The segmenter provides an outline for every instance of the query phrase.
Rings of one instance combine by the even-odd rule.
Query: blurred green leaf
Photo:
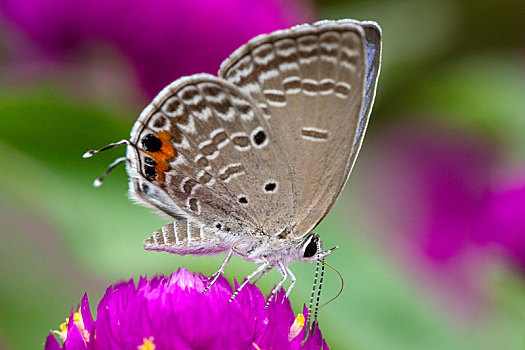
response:
[[[525,131],[525,73],[522,62],[515,57],[510,55],[498,57],[485,56],[479,57],[469,57],[452,63],[446,68],[430,76],[413,95],[408,95],[405,102],[413,109],[424,113],[437,115],[441,120],[449,125],[464,129],[480,132],[498,141],[511,156],[521,159],[525,158],[525,140],[523,136]]]
[[[486,282],[490,287],[490,293],[487,297],[488,302],[480,307],[487,308],[492,312],[493,317],[483,322],[480,326],[479,348],[488,350],[498,348],[505,344],[504,348],[510,350],[520,350],[525,348],[525,332],[523,331],[525,323],[525,282],[522,272],[511,269],[503,264],[499,264],[492,267],[486,277]]]
[[[458,24],[458,9],[454,2],[449,1],[431,2],[424,2],[413,0],[405,0],[401,1],[353,2],[341,1],[322,2],[322,18],[335,19],[352,18],[360,20],[371,20],[379,23],[383,32],[383,63],[387,68],[383,70],[381,74],[390,74],[388,67],[392,65],[403,64],[420,64],[422,60],[432,59],[437,55],[443,55],[451,46],[455,40],[455,34]]]
[[[125,116],[112,114],[107,108],[89,105],[85,102],[76,101],[53,85],[40,85],[28,90],[20,90],[16,89],[4,91],[0,95],[0,141],[34,158],[60,170],[60,172],[84,172],[93,165],[81,159],[82,154],[88,149],[102,146],[110,142],[128,137],[133,117],[126,120]]]

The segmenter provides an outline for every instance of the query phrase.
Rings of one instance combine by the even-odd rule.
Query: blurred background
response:
[[[115,169],[100,189],[91,184],[124,149],[113,149],[86,161],[80,157],[86,151],[127,137],[137,116],[162,87],[181,76],[198,72],[216,73],[222,59],[255,35],[319,19],[351,18],[377,21],[383,29],[384,54],[376,101],[363,148],[346,189],[325,221],[317,229],[328,247],[341,246],[328,260],[346,278],[343,296],[321,310],[321,328],[332,349],[525,349],[525,4],[520,0],[437,1],[397,0],[374,1],[180,0],[75,0],[0,0],[0,349],[35,349],[41,347],[50,329],[56,329],[87,291],[93,310],[109,284],[143,275],[168,274],[182,265],[194,272],[214,273],[224,257],[185,257],[142,250],[142,241],[166,221],[127,200],[127,178],[123,167]],[[299,280],[291,297],[296,314],[310,295],[314,266],[299,263],[291,266]],[[242,279],[255,267],[237,257],[226,271],[226,277]],[[335,273],[327,271],[323,295],[326,301],[338,292],[341,283]],[[258,284],[266,294],[279,278],[274,271]]]

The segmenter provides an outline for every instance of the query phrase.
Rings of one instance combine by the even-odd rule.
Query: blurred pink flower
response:
[[[94,0],[2,0],[0,6],[3,15],[27,36],[38,47],[39,51],[55,59],[63,60],[81,52],[82,47],[99,42],[110,44],[128,57],[136,71],[143,88],[149,96],[154,96],[166,85],[180,76],[201,72],[216,73],[221,62],[238,47],[256,35],[291,26],[312,19],[308,6],[300,0],[226,0],[222,1],[206,0],[110,0],[102,2]]]
[[[487,277],[495,263],[504,262],[525,274],[525,176],[516,179],[509,186],[509,177],[513,177],[512,172],[507,170],[502,149],[490,138],[451,128],[401,124],[384,131],[375,153],[370,155],[371,168],[367,169],[368,177],[365,191],[372,205],[366,212],[372,212],[376,221],[379,216],[383,226],[378,230],[387,232],[387,236],[381,237],[391,250],[391,258],[398,261],[403,269],[415,278],[418,284],[425,285],[425,293],[444,303],[456,317],[476,317],[486,304],[480,302],[486,295]]]
[[[456,255],[464,252],[467,247],[477,241],[477,221],[482,213],[484,205],[484,194],[490,179],[490,173],[494,163],[491,153],[475,140],[463,136],[434,130],[432,134],[420,133],[415,133],[399,142],[399,151],[404,152],[408,162],[412,163],[412,171],[409,181],[419,176],[419,182],[423,184],[419,189],[423,198],[426,202],[426,207],[422,213],[423,217],[422,225],[416,234],[416,241],[428,259],[436,263],[446,263]]]
[[[511,186],[497,184],[507,182],[495,178],[495,173],[501,173],[502,162],[498,147],[491,145],[489,140],[466,133],[438,128],[430,129],[398,127],[385,138],[381,149],[388,149],[389,162],[383,170],[396,180],[397,192],[393,193],[392,201],[409,205],[404,210],[401,230],[408,235],[406,242],[415,249],[414,253],[435,267],[456,269],[463,264],[467,269],[480,262],[479,256],[489,257],[503,251],[512,263],[522,267],[525,273],[525,177],[517,181],[518,185]]]
[[[503,184],[497,189],[491,189],[485,197],[485,207],[479,221],[480,223],[479,227],[480,239],[486,243],[496,245],[525,273],[525,175],[518,182],[518,184]]]

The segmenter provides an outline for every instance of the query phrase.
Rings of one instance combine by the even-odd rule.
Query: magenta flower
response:
[[[380,145],[382,160],[376,162],[377,167],[369,172],[377,175],[374,183],[384,187],[380,190],[386,194],[377,205],[392,216],[388,226],[399,233],[390,235],[401,240],[399,244],[404,250],[404,255],[424,261],[432,268],[457,271],[458,265],[465,262],[462,256],[478,246],[479,234],[479,221],[484,213],[486,204],[486,193],[495,164],[495,157],[481,140],[449,130],[402,125],[392,129],[383,137]]]
[[[228,303],[233,291],[222,276],[208,292],[202,293],[208,280],[205,276],[193,274],[182,268],[169,277],[155,277],[150,280],[141,277],[136,287],[133,280],[109,287],[97,308],[97,321],[92,318],[87,296],[83,297],[79,311],[71,314],[66,324],[61,325],[61,331],[55,331],[64,342],[62,347],[54,334],[48,335],[45,346],[45,350],[110,349],[137,349],[141,350],[182,349],[249,349],[253,350],[274,349],[328,349],[328,345],[322,338],[320,330],[316,328],[314,336],[309,338],[302,348],[304,318],[300,313],[296,319],[284,292],[280,292],[265,310],[265,299],[260,290],[254,285],[247,285],[232,303]]]
[[[429,128],[402,125],[389,131],[381,141],[373,168],[367,173],[376,175],[367,192],[380,194],[372,212],[383,219],[388,229],[389,246],[398,248],[393,254],[418,280],[423,285],[445,297],[453,312],[471,316],[480,310],[480,302],[485,295],[483,277],[495,262],[506,262],[509,266],[518,268],[525,275],[525,177],[504,168],[503,155],[490,141],[471,134],[437,127]],[[509,185],[508,177],[516,178]]]
[[[488,191],[484,199],[485,204],[483,213],[479,220],[479,224],[478,229],[480,233],[479,242],[486,245],[494,245],[500,248],[514,263],[525,274],[525,177],[521,177],[515,184],[503,184],[497,189],[492,189]]]
[[[422,225],[417,229],[415,243],[420,246],[424,255],[430,260],[437,264],[446,265],[468,250],[469,246],[475,245],[480,233],[477,229],[477,225],[483,213],[485,202],[485,193],[490,180],[491,172],[494,166],[494,157],[490,152],[480,141],[462,135],[449,133],[438,129],[429,134],[423,133],[413,133],[400,145],[412,167],[409,181],[419,185],[417,189],[407,190],[407,195],[414,194],[418,190],[422,200],[425,205],[420,212]]]
[[[395,150],[388,155],[397,157],[404,181],[403,194],[410,197],[412,202],[418,202],[417,207],[410,211],[411,226],[407,226],[408,232],[412,232],[411,241],[428,262],[436,266],[457,270],[459,264],[478,265],[480,256],[489,257],[503,254],[509,261],[525,270],[525,176],[513,181],[514,185],[509,185],[507,180],[495,179],[495,173],[505,174],[510,172],[502,170],[495,148],[486,146],[487,141],[437,128],[431,131],[412,130],[404,134],[397,134],[388,149]]]
[[[207,0],[158,0],[153,2],[146,0],[109,0],[102,2],[94,0],[3,0],[0,4],[0,9],[8,20],[12,23],[36,44],[40,52],[59,60],[63,60],[84,54],[82,49],[100,42],[112,46],[129,58],[145,91],[152,97],[170,82],[181,76],[201,72],[216,73],[221,62],[238,47],[256,35],[291,26],[311,19],[307,5],[299,0],[276,1],[272,0],[225,0],[221,1]]]

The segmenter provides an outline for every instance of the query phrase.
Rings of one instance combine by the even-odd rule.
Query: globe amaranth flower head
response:
[[[304,318],[302,314],[295,317],[288,300],[281,290],[266,309],[264,294],[254,285],[247,285],[230,304],[232,290],[226,279],[221,277],[206,293],[202,293],[208,281],[206,276],[193,274],[182,268],[168,277],[140,278],[137,287],[133,280],[109,287],[97,308],[97,320],[93,321],[87,296],[83,297],[78,312],[74,312],[58,330],[53,332],[47,337],[44,350],[111,349],[136,349],[140,350],[183,349],[250,349],[254,350],[275,349],[329,349],[318,328],[302,347],[304,331]]]

